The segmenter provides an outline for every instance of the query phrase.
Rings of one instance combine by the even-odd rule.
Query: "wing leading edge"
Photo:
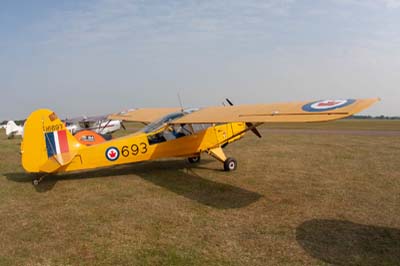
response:
[[[273,122],[318,122],[334,120],[344,118],[350,116],[363,110],[380,100],[379,98],[371,98],[369,99],[358,99],[324,100],[309,102],[298,102],[270,104],[248,105],[224,106],[204,108],[171,122],[171,124],[198,123],[216,123],[239,122],[264,123]]]
[[[177,112],[181,110],[181,108],[137,108],[139,109],[135,109],[124,112],[122,112],[108,116],[109,119],[135,122],[150,123],[154,121],[171,113]]]

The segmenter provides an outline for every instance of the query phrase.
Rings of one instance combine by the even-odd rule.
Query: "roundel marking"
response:
[[[307,104],[302,107],[303,111],[312,112],[328,111],[347,106],[355,102],[355,100],[353,99],[348,99],[342,100],[344,99],[339,99],[337,100],[323,100],[312,102]]]
[[[110,147],[106,150],[105,154],[106,158],[110,161],[116,161],[119,157],[120,153],[118,149],[115,147]]]

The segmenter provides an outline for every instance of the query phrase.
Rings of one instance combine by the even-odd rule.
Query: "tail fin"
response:
[[[72,161],[81,145],[79,143],[66,128],[64,123],[59,119],[55,113],[50,110],[44,109],[40,109],[32,113],[25,122],[24,131],[24,138],[21,144],[22,164],[23,168],[28,172],[34,173],[43,172],[49,173],[56,172],[62,167],[69,164]]]
[[[10,120],[9,122],[8,120],[6,127],[5,126],[6,131],[6,135],[10,138],[14,137],[16,135],[21,135],[23,134],[23,130],[22,126],[18,126],[14,121]]]

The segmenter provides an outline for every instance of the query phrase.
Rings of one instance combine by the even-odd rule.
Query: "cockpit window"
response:
[[[162,127],[164,125],[185,115],[193,112],[199,110],[197,109],[187,109],[182,112],[178,112],[169,114],[166,116],[149,124],[145,127],[144,127],[142,131],[146,133],[148,133],[156,131]]]

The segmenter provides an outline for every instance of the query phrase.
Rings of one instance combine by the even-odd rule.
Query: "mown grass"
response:
[[[0,265],[331,265],[398,265],[400,260],[400,137],[379,135],[303,134],[290,134],[290,125],[282,125],[288,131],[284,134],[269,131],[271,124],[259,128],[264,137],[260,140],[249,134],[242,140],[227,147],[225,152],[239,161],[237,172],[223,173],[221,164],[205,155],[201,163],[194,166],[181,159],[162,160],[79,173],[50,177],[37,187],[33,187],[20,165],[18,139],[8,140],[2,134],[0,141]],[[376,122],[346,120],[323,125],[324,129],[341,130],[377,130]],[[400,130],[400,121],[387,121],[379,130]],[[291,127],[309,129],[312,124],[298,124]],[[135,123],[128,128],[138,128]]]
[[[369,119],[344,119],[342,120],[333,121],[329,122],[311,123],[273,123],[266,125],[268,128],[291,129],[321,129],[350,130],[368,130],[377,131],[381,130],[385,131],[400,131],[400,120],[385,120],[375,119],[377,120]]]

